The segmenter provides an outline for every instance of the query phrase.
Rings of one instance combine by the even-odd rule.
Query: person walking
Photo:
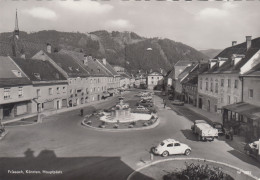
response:
[[[80,114],[82,117],[84,112],[82,108],[80,111]]]
[[[234,131],[232,127],[231,127],[229,132],[230,136],[230,140],[233,140]]]

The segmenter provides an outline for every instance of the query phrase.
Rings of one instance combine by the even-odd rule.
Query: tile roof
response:
[[[214,59],[223,58],[228,58],[227,61],[221,66],[219,68],[217,63],[210,69],[205,73],[215,73],[234,72],[239,72],[241,67],[254,55],[260,50],[260,37],[252,40],[251,46],[252,47],[247,50],[247,46],[246,42],[233,46],[229,47],[225,49],[217,55]],[[245,55],[246,56],[235,65],[232,64],[232,58],[233,54]]]
[[[188,66],[183,70],[184,71],[180,73],[178,77],[178,80],[181,81],[184,77],[188,75],[191,70],[197,65],[194,64],[190,66]]]
[[[62,54],[66,54],[73,58],[75,60],[84,67],[85,70],[88,71],[91,76],[111,76],[96,62],[95,61],[95,60],[91,58],[88,58],[88,61],[87,66],[83,64],[85,63],[83,62],[86,58],[84,54],[79,52],[71,51],[62,49],[57,53]]]
[[[31,85],[32,83],[29,79],[25,77],[20,77],[22,78],[0,78],[0,88],[7,87],[20,86],[27,85]]]
[[[8,57],[0,56],[0,87],[16,86],[23,85],[27,85],[32,84],[31,82],[26,76],[18,67],[12,60],[12,59]],[[19,72],[21,77],[17,76],[14,71]]]
[[[30,79],[32,81],[63,81],[67,79],[50,63],[51,62],[45,61],[32,59],[14,58],[15,63],[23,70]]]
[[[251,69],[251,70],[247,72],[243,75],[241,76],[260,76],[260,63],[258,64]]]
[[[193,61],[191,61],[179,60],[178,62],[173,65],[176,66],[188,66],[188,65],[193,63]]]
[[[197,68],[192,69],[194,70],[190,72],[186,78],[185,76],[185,79],[181,82],[184,84],[190,84],[197,85],[198,83],[198,75],[204,72],[208,69],[208,64],[204,63],[202,64],[201,64],[197,66],[195,67]]]
[[[70,56],[66,54],[56,53],[46,53],[51,59],[67,73],[69,77],[88,77],[90,75],[88,71],[84,69],[81,65]]]
[[[114,76],[119,76],[121,75],[117,72],[115,70],[107,61],[108,60],[104,60],[106,61],[105,65],[103,62],[104,61],[99,59],[98,62],[104,66],[102,67],[105,67],[110,74]]]

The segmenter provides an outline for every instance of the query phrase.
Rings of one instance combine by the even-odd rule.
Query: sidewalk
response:
[[[246,145],[245,140],[245,138],[241,136],[235,135],[234,134],[233,140],[227,139],[225,139],[225,136],[221,136],[220,135],[219,140],[226,141],[226,143],[230,145],[233,148],[238,151],[242,153],[244,153],[244,146]],[[222,119],[221,115],[214,114],[198,108],[193,106],[194,105],[186,104],[183,106],[193,111],[194,112],[203,116],[207,119],[213,122],[217,122],[222,123]]]
[[[185,104],[184,106],[196,113],[197,113],[203,116],[213,122],[217,122],[222,123],[222,119],[221,115],[214,114],[204,110],[198,108],[190,104]]]

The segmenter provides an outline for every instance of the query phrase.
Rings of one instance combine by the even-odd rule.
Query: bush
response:
[[[187,164],[186,162],[186,168],[183,170],[179,172],[175,172],[169,173],[163,176],[163,180],[207,180],[234,180],[232,177],[222,172],[220,168],[212,167],[207,166],[209,165],[196,164],[196,165],[192,163],[191,164]]]

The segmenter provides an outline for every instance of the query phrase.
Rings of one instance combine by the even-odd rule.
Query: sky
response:
[[[66,32],[79,32],[86,33],[99,30],[116,31],[131,31],[148,38],[153,37],[168,38],[172,40],[186,44],[199,50],[208,49],[222,49],[231,46],[231,41],[236,41],[239,43],[245,42],[245,36],[252,36],[252,38],[260,37],[260,1],[218,1],[212,0],[206,1],[199,1],[195,0],[188,2],[183,0],[177,1],[173,1],[169,0],[161,1],[152,0],[148,1],[139,1],[131,0],[127,1],[121,0],[96,1],[86,0],[45,0],[41,1],[31,0],[20,0],[16,1],[0,0],[0,32],[8,32],[13,31],[14,27],[15,12],[16,8],[18,12],[19,28],[21,31],[32,32],[43,30],[54,30]]]

